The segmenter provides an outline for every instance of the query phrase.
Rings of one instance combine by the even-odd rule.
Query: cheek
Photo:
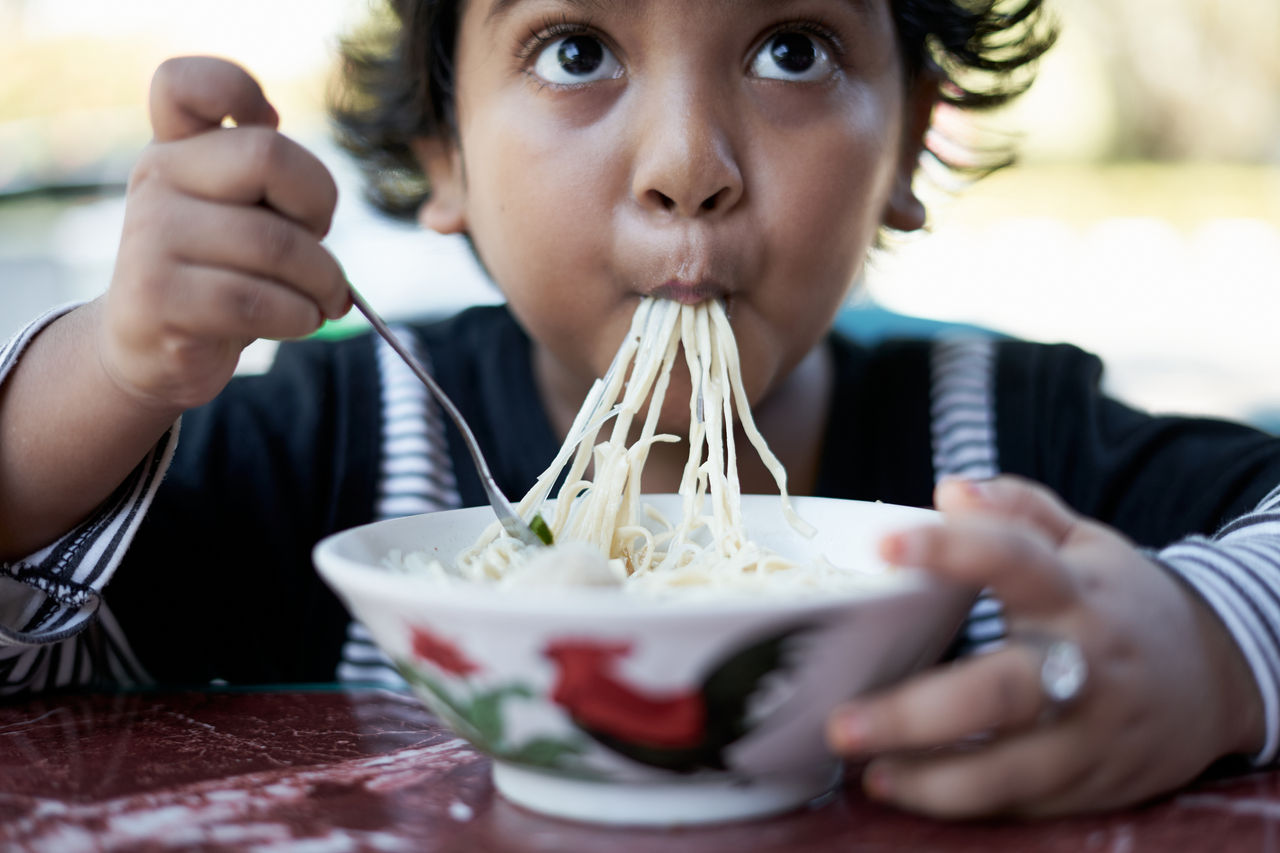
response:
[[[811,244],[814,259],[842,253],[839,244],[854,249],[869,246],[880,226],[892,185],[893,171],[889,166],[895,158],[888,154],[888,142],[880,133],[852,131],[846,128],[834,128],[830,133],[814,134],[801,145],[793,147],[789,156],[776,152],[770,156],[772,177],[778,186],[777,197],[782,199],[778,220],[783,239],[796,246]]]
[[[748,394],[754,403],[797,365],[829,329],[876,236],[892,184],[892,169],[883,167],[890,144],[882,131],[874,126],[862,132],[841,121],[823,127],[807,126],[806,132],[772,150],[765,150],[757,173],[762,197],[773,200],[758,225],[770,237],[766,276],[772,285],[753,294],[749,304],[743,304],[735,319]]]
[[[826,133],[808,135],[802,144],[790,145],[790,153],[766,152],[768,164],[760,169],[772,186],[765,194],[776,201],[768,215],[779,262],[791,267],[778,273],[792,278],[795,287],[843,290],[855,276],[882,223],[893,180],[888,141],[879,133],[858,133],[839,126]]]
[[[497,120],[471,129],[467,161],[478,165],[474,173],[469,174],[468,209],[472,235],[493,265],[494,275],[504,284],[511,280],[497,269],[506,258],[514,269],[502,271],[518,275],[540,264],[564,269],[575,248],[590,244],[593,233],[592,223],[599,224],[610,196],[608,161],[591,156],[599,148],[580,131],[565,130],[554,124],[544,127],[530,122],[515,128]]]
[[[790,157],[778,151],[767,152],[771,166],[762,167],[776,187],[771,195],[779,200],[773,224],[781,255],[786,257],[793,268],[783,273],[819,299],[834,292],[843,294],[857,273],[880,228],[893,185],[896,135],[886,132],[882,112],[875,112],[879,123],[852,110],[852,116],[815,127],[790,146]]]
[[[613,162],[593,155],[601,147],[582,138],[586,131],[507,126],[493,122],[469,127],[468,162],[485,165],[469,175],[468,216],[470,235],[485,265],[523,326],[563,363],[579,365],[591,379],[605,370],[630,318],[634,303],[626,304],[625,316],[613,317],[619,308],[616,297],[606,283],[610,274],[609,229],[615,179]],[[617,334],[600,334],[601,327],[613,331]]]

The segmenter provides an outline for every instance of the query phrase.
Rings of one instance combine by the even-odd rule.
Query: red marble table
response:
[[[1039,822],[942,823],[904,814],[870,803],[852,789],[785,816],[739,824],[668,830],[611,828],[570,823],[529,813],[494,795],[487,759],[447,732],[409,696],[375,690],[152,693],[50,697],[0,705],[0,851],[130,850],[465,851],[504,851],[709,853],[713,851],[1099,851],[1280,850],[1280,774],[1258,774],[1200,785],[1152,806],[1108,816]]]

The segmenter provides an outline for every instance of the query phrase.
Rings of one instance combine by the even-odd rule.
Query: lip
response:
[[[669,279],[651,291],[650,296],[672,300],[683,304],[692,305],[714,299],[725,299],[728,295],[728,291],[724,286],[712,281],[689,281],[678,279]]]

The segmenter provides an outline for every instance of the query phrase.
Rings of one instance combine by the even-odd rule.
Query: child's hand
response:
[[[278,116],[255,81],[239,67],[213,58],[185,58],[166,61],[154,75],[150,107],[154,138],[131,176],[121,245],[100,328],[99,353],[107,373],[123,391],[146,404],[179,411],[208,401],[220,391],[234,371],[241,349],[256,338],[291,338],[314,332],[324,319],[340,317],[349,307],[347,284],[340,267],[320,242],[328,230],[338,195],[333,179],[317,158],[276,131]],[[230,117],[236,128],[221,126]]]
[[[871,759],[863,778],[870,795],[914,811],[953,817],[993,814],[1049,814],[1117,808],[1186,784],[1218,756],[1259,750],[1263,737],[1261,700],[1248,667],[1223,626],[1198,598],[1113,530],[1075,515],[1047,490],[1011,476],[981,483],[952,480],[939,485],[935,498],[946,524],[891,537],[884,543],[885,557],[978,587],[989,586],[1004,603],[1010,637],[1005,647],[931,670],[876,695],[864,697],[835,711],[828,724],[832,747],[852,759]],[[1044,636],[1077,642],[1088,664],[1087,684],[1071,706],[1054,709],[1042,692],[1039,678]]]

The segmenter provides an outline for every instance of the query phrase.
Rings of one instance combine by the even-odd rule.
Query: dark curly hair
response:
[[[458,0],[386,0],[388,14],[381,15],[361,33],[343,42],[338,80],[330,96],[330,110],[339,144],[357,159],[365,173],[369,198],[384,213],[411,219],[430,191],[411,149],[412,139],[454,132],[454,58],[462,1]],[[965,110],[983,110],[1002,105],[1023,93],[1033,81],[1036,62],[1052,45],[1057,35],[1043,0],[889,0],[908,85],[929,69],[941,73],[940,100]],[[966,152],[962,162],[930,146],[926,151],[954,172],[982,175],[1011,162],[1011,152],[1001,147]]]

